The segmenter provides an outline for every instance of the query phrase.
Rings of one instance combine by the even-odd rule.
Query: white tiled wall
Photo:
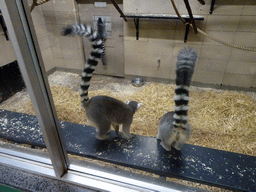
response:
[[[256,53],[233,48],[218,43],[200,34],[194,34],[192,28],[190,31],[187,44],[183,42],[185,31],[185,26],[178,20],[144,20],[140,19],[139,41],[136,40],[136,32],[133,20],[124,23],[124,41],[125,75],[135,75],[171,79],[175,79],[175,64],[177,55],[180,49],[186,46],[194,47],[197,51],[199,56],[198,61],[192,81],[203,83],[229,85],[249,88],[250,87],[256,87]],[[82,69],[83,63],[83,54],[81,37],[62,37],[60,33],[64,26],[77,22],[77,9],[75,0],[52,0],[35,8],[32,13],[34,24],[45,65],[47,72],[55,67],[74,69]],[[202,5],[197,1],[190,1],[191,7],[194,14],[201,15],[206,19],[203,21],[196,21],[197,26],[208,34],[225,41],[229,43],[250,47],[256,47],[256,1],[252,0],[216,1],[215,8],[213,14],[209,14],[211,0],[205,0],[206,5]],[[127,13],[138,13],[175,14],[174,10],[171,4],[170,0],[123,0],[124,5],[123,10]],[[0,31],[0,54],[1,58],[0,65],[12,62],[16,58],[10,43],[6,41],[2,31]],[[177,6],[181,14],[188,14],[183,1],[175,0]]]
[[[243,87],[256,87],[256,53],[233,48],[221,44],[199,34],[194,34],[191,28],[188,38],[188,42],[185,45],[183,42],[185,30],[185,26],[180,21],[176,20],[167,21],[165,20],[140,20],[139,40],[137,41],[135,36],[136,32],[133,19],[124,24],[125,68],[126,75],[138,75],[150,77],[158,77],[175,79],[175,63],[177,54],[182,47],[191,46],[197,50],[199,57],[195,70],[193,81],[202,83]],[[190,1],[193,14],[201,15],[206,19],[203,21],[196,21],[197,26],[208,34],[232,44],[250,47],[256,47],[256,1],[252,0],[216,1],[213,14],[209,14],[211,0],[206,0],[206,5],[202,5],[197,1]],[[171,4],[170,0],[161,0],[157,1],[151,0],[124,0],[124,13],[151,13],[160,14],[162,13],[175,14]],[[183,1],[174,0],[181,14],[188,14]],[[157,60],[160,59],[162,64],[157,69]]]
[[[3,30],[2,26],[0,24],[0,59],[1,57],[0,62],[0,67],[1,67],[12,62],[16,60],[16,56],[13,49],[10,38],[10,36],[8,41],[7,41],[4,33]],[[7,31],[8,37],[9,35]]]
[[[41,52],[44,62],[45,68],[47,72],[56,67],[64,68],[77,69],[82,69],[83,62],[83,56],[81,39],[77,37],[70,38],[61,36],[61,32],[64,26],[69,24],[73,24],[77,22],[77,12],[75,4],[77,2],[74,0],[62,0],[60,1],[52,0],[34,8],[31,14]],[[11,44],[10,41],[6,41],[1,27],[0,29],[0,66],[7,64],[15,60],[16,57]],[[31,5],[32,4],[32,0],[28,0],[28,4]]]
[[[64,0],[60,1],[50,1],[40,6],[42,10],[45,20],[47,29],[49,36],[53,58],[54,66],[56,67],[72,69],[82,69],[83,62],[83,56],[81,40],[79,37],[74,37],[70,38],[61,36],[61,32],[63,28],[69,24],[77,23],[77,16],[76,1],[72,0]]]
[[[16,60],[16,56],[13,49],[10,39],[9,40],[8,42],[6,39],[4,33],[2,30],[1,26],[0,29],[0,59],[1,57],[0,62],[0,67],[1,67],[12,62]]]
[[[77,23],[77,15],[75,3],[77,3],[73,0],[65,0],[57,1],[53,0],[40,5],[35,8],[32,13],[32,17],[35,27],[36,32],[38,37],[40,47],[44,61],[46,70],[47,72],[55,67],[74,69],[82,69],[83,59],[81,39],[77,37],[70,38],[61,36],[61,32],[63,28],[69,24]]]
[[[48,71],[54,68],[53,55],[51,47],[51,42],[49,38],[49,34],[47,29],[45,20],[42,9],[39,5],[38,7],[35,7],[33,11],[31,13],[32,18],[36,33],[37,38],[39,43],[39,45],[43,59],[46,71]]]

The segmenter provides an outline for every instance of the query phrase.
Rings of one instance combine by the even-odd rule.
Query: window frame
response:
[[[27,2],[19,0],[1,0],[0,5],[9,33],[12,44],[17,57],[18,64],[32,102],[34,107],[35,113],[40,126],[47,149],[56,175],[59,178],[66,173],[69,165],[67,155],[60,131],[60,127],[50,90],[48,82],[46,78],[43,60],[41,55],[32,20]]]

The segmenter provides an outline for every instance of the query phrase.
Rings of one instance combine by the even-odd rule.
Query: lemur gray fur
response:
[[[108,133],[110,130],[112,125],[119,136],[119,125],[122,125],[122,129],[123,133],[126,138],[131,138],[130,129],[131,124],[133,120],[133,116],[136,111],[140,108],[142,104],[135,101],[127,101],[126,104],[116,99],[106,96],[96,96],[89,99],[88,95],[88,91],[93,72],[98,63],[98,60],[101,58],[103,50],[102,49],[102,41],[97,31],[93,31],[90,26],[83,24],[77,24],[66,27],[63,31],[61,35],[73,35],[86,36],[92,43],[92,51],[90,55],[85,64],[82,74],[80,89],[81,106],[85,110],[88,120],[92,122],[96,127],[97,133],[96,138],[103,140],[109,139]]]
[[[161,145],[165,150],[170,151],[173,146],[176,150],[180,150],[185,143],[189,140],[190,136],[190,126],[188,122],[188,115],[187,113],[189,109],[188,103],[189,101],[189,88],[194,70],[195,65],[197,58],[197,54],[195,50],[191,48],[183,48],[179,53],[177,58],[176,69],[176,80],[175,95],[174,99],[175,103],[175,110],[171,112],[166,113],[160,120],[159,128],[157,136],[157,140],[161,140]]]

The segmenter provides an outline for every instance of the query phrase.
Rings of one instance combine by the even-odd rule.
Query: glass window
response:
[[[5,27],[0,27],[0,72],[0,146],[15,149],[19,151],[23,151],[25,150],[30,153],[33,153],[33,150],[38,150],[34,153],[40,153],[44,156],[48,156],[41,130],[37,119],[35,115],[35,111],[27,88],[24,80],[22,76],[20,68],[18,63],[16,54],[12,44],[8,30],[4,31]],[[2,21],[6,28],[5,19],[2,13],[0,13]],[[33,143],[37,142],[37,146],[33,145]]]
[[[15,53],[20,70],[27,89],[23,90],[24,94],[30,95],[31,101],[26,100],[22,100],[21,108],[23,108],[23,111],[19,111],[16,103],[19,99],[12,103],[14,107],[13,110],[17,110],[18,122],[13,122],[16,118],[12,117],[10,121],[3,114],[1,117],[2,121],[7,124],[7,127],[1,125],[1,129],[9,131],[2,131],[4,136],[15,126],[18,130],[10,134],[10,137],[16,137],[19,143],[30,144],[32,148],[47,147],[47,151],[50,157],[56,176],[61,177],[66,171],[68,164],[67,158],[65,154],[65,149],[62,143],[59,128],[59,124],[53,104],[48,83],[45,77],[45,69],[36,37],[36,35],[27,3],[13,0],[11,1],[0,1],[0,6],[8,31],[12,45],[13,51],[8,53]],[[11,77],[20,81],[17,75]],[[37,31],[37,36],[40,36],[41,30]],[[34,108],[34,110],[29,110],[29,108]],[[22,130],[20,134],[18,134],[19,130]],[[8,102],[7,99],[4,103]],[[21,114],[22,112],[27,114]],[[8,90],[3,90],[4,92]]]
[[[113,97],[124,102],[128,99],[134,99],[140,102],[144,100],[148,104],[169,102],[170,95],[174,95],[174,88],[172,94],[167,93],[166,88],[155,88],[141,94],[141,100],[138,99],[138,91],[143,89],[131,87],[129,82],[123,79],[111,78],[101,74],[124,77],[123,52],[123,29],[122,20],[112,4],[102,2],[92,3],[92,1],[43,1],[36,5],[32,4],[32,0],[28,0],[30,7],[25,1],[13,0],[0,0],[1,17],[0,40],[0,86],[0,149],[5,148],[35,154],[49,156],[57,177],[72,178],[67,172],[72,173],[76,171],[91,174],[95,169],[87,169],[86,166],[95,164],[122,169],[133,172],[137,170],[106,163],[106,160],[112,162],[119,156],[121,160],[115,163],[126,165],[130,162],[130,166],[140,168],[147,163],[157,168],[163,161],[153,164],[148,163],[154,154],[159,156],[159,144],[154,137],[157,133],[159,118],[163,113],[163,107],[155,108],[145,108],[143,113],[136,113],[130,130],[138,135],[144,135],[152,138],[148,153],[142,157],[141,153],[134,155],[133,146],[133,140],[116,139],[116,134],[113,130],[108,136],[112,137],[112,140],[103,141],[95,138],[97,134],[95,129],[86,116],[80,105],[79,91],[81,80],[81,74],[84,67],[84,58],[90,58],[91,44],[87,38],[75,36],[70,37],[62,36],[63,27],[79,22],[91,25],[93,29],[97,29],[97,22],[99,18],[105,19],[108,39],[104,40],[106,61],[100,60],[90,83],[89,98],[98,95],[105,95]],[[141,53],[145,50],[139,50],[137,59],[131,61],[135,63],[139,60],[151,60]],[[111,174],[105,174],[101,177],[119,182],[123,180]],[[224,142],[214,135],[208,147],[212,147],[213,140]],[[202,99],[197,99],[198,111],[202,108]],[[192,92],[191,96],[196,98],[199,94],[196,87],[196,94]],[[226,131],[231,130],[232,124],[226,124]],[[70,167],[66,152],[68,152],[72,162]],[[138,149],[147,151],[139,145],[143,142],[137,142]],[[135,46],[129,40],[130,48],[135,50]],[[190,140],[191,144],[198,144],[198,140]],[[158,97],[159,91],[167,94]],[[149,116],[149,111],[158,116]],[[151,174],[151,177],[160,178],[160,176]],[[249,153],[253,154],[252,148],[248,147],[250,151]],[[138,69],[135,74],[141,75]],[[151,99],[153,92],[156,98]],[[132,166],[130,159],[135,160]],[[196,119],[192,115],[191,122]],[[102,172],[98,171],[97,174],[101,176]],[[239,100],[239,106],[244,102]],[[160,66],[160,59],[158,59],[158,66]],[[202,115],[204,122],[206,115]],[[233,135],[225,137],[231,139]],[[91,160],[93,158],[104,161]],[[146,71],[144,66],[141,71]],[[141,165],[136,164],[141,160]],[[17,146],[12,143],[19,143]],[[135,70],[131,66],[131,71]],[[166,69],[166,74],[170,75]],[[137,186],[139,182],[135,181]],[[98,183],[94,184],[96,188]]]

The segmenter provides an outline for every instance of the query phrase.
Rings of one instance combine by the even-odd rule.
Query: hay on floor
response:
[[[256,108],[255,93],[253,97],[243,92],[231,91],[218,91],[211,89],[203,89],[194,87],[190,87],[190,94],[191,98],[189,103],[190,107],[189,113],[192,130],[191,138],[188,143],[206,147],[251,155],[255,156],[256,152]],[[153,137],[157,135],[159,120],[165,112],[174,110],[174,85],[170,85],[153,83],[147,84],[140,88],[135,88],[130,85],[121,85],[113,83],[105,86],[105,89],[93,91],[89,91],[89,98],[98,95],[105,95],[113,97],[125,102],[127,99],[142,102],[143,106],[135,113],[133,122],[131,128],[131,132],[140,135]],[[87,120],[84,112],[80,106],[80,97],[78,92],[64,86],[55,84],[50,86],[59,120],[82,124],[87,124]],[[27,92],[23,91],[15,95],[11,98],[1,104],[0,108],[13,111],[30,114],[34,114],[34,110]],[[167,178],[167,181],[171,181],[212,191],[229,191],[222,189],[216,188],[172,178]],[[155,177],[159,177],[154,175],[129,168],[118,166],[120,168],[141,174],[149,175]],[[98,162],[105,166],[109,165],[104,162]],[[80,156],[79,159],[86,160]]]
[[[190,94],[191,98],[189,103],[190,107],[189,113],[192,130],[191,138],[188,143],[206,147],[251,155],[255,156],[256,152],[256,102],[252,97],[242,92],[232,91],[218,91],[210,89],[201,89],[190,87]],[[131,132],[140,135],[153,137],[157,135],[159,120],[165,111],[172,111],[174,108],[174,85],[151,83],[146,85],[139,91],[130,92],[125,95],[123,91],[117,92],[112,92],[108,89],[103,89],[95,91],[89,91],[89,98],[98,95],[107,95],[118,99],[124,102],[128,99],[137,101],[143,103],[143,106],[135,113],[133,122],[131,128]],[[82,124],[87,124],[87,120],[84,112],[80,106],[80,99],[78,93],[64,86],[51,85],[51,89],[59,120]],[[20,109],[11,110],[24,113],[35,114],[31,102],[23,102],[16,105]],[[10,109],[2,106],[1,108]]]

